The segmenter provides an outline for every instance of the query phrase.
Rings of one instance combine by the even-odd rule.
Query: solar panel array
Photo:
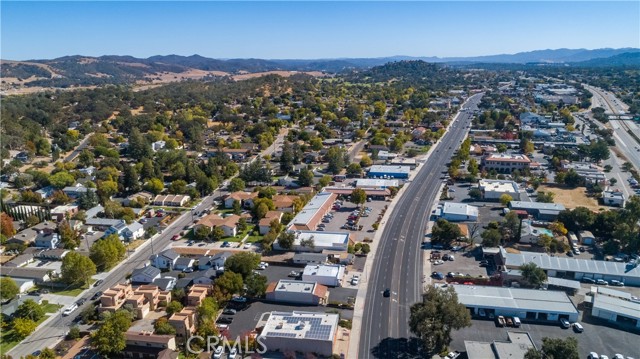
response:
[[[322,325],[322,318],[304,317],[288,316],[284,316],[283,319],[285,321],[289,324],[296,324],[302,321],[306,323],[305,325],[309,325],[310,328],[306,332],[304,337],[308,339],[314,339],[327,340],[331,338],[332,330],[332,325]]]
[[[268,336],[277,337],[294,338],[298,335],[295,333],[277,332],[269,332]]]

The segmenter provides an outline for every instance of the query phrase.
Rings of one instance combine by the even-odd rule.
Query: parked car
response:
[[[95,293],[91,298],[91,300],[95,300],[101,297],[103,293],[102,291],[99,291]]]
[[[433,272],[432,275],[433,278],[440,280],[444,279],[444,275],[440,272]]]
[[[597,279],[596,282],[596,284],[601,285],[608,285],[609,283],[605,280],[601,279]]]
[[[231,300],[232,302],[243,303],[247,302],[247,298],[239,296],[240,297],[233,297]]]
[[[600,359],[600,356],[595,352],[590,352],[589,357],[588,355],[588,359]]]
[[[496,324],[500,327],[504,327],[506,323],[505,318],[502,316],[498,316],[496,322]]]
[[[489,266],[489,262],[486,260],[482,260],[481,262],[480,260],[479,266],[482,267],[487,267]]]
[[[388,288],[384,290],[383,295],[385,297],[390,297],[390,289]]]
[[[238,312],[234,309],[231,308],[227,308],[223,310],[222,314],[229,315],[234,315]]]
[[[224,349],[223,346],[217,346],[215,350],[212,357],[214,359],[221,359],[224,353]]]
[[[584,330],[583,326],[579,323],[573,323],[573,330],[578,333],[582,333]]]
[[[359,281],[359,276],[354,276],[351,281],[351,284],[354,285],[358,285]]]
[[[563,329],[567,329],[571,326],[569,321],[567,319],[563,318],[559,319],[560,325]]]
[[[295,278],[299,276],[300,275],[299,272],[295,271],[291,271],[288,275],[288,277],[292,277]]]
[[[83,305],[86,301],[86,298],[80,298],[80,299],[76,301],[76,304],[79,306]]]
[[[513,326],[516,327],[520,327],[521,325],[521,321],[519,317],[517,316],[515,316],[511,319],[513,319]]]
[[[435,265],[440,265],[444,264],[444,261],[442,260],[436,260],[432,263]]]
[[[622,286],[620,287],[624,286],[624,283],[620,281],[616,280],[611,280],[610,283],[612,286]]]
[[[171,240],[174,241],[178,240],[180,237],[180,235],[178,234],[176,234],[172,236]]]
[[[184,269],[183,272],[186,273],[190,273],[194,272],[194,269],[190,267],[188,267]]]
[[[233,322],[233,318],[231,317],[221,317],[215,322],[223,324],[231,324]]]
[[[513,319],[512,321],[511,317],[507,317],[505,318],[506,320],[506,325],[510,327],[514,326]]]
[[[104,281],[100,279],[101,280],[97,280],[94,284],[93,286],[96,287],[102,284]]]
[[[222,243],[221,247],[225,248],[230,246],[229,242],[226,241]]]
[[[584,283],[595,284],[596,282],[597,281],[591,278],[586,278],[584,277],[580,280]]]
[[[236,347],[232,347],[228,355],[227,356],[228,359],[236,359],[237,355],[237,349]]]

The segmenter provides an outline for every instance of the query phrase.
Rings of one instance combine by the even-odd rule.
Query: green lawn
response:
[[[237,236],[231,237],[225,237],[220,241],[236,242],[240,242],[245,236],[253,231],[255,227],[254,225],[248,224],[246,229],[244,231],[238,232]]]
[[[254,236],[255,235],[251,235],[247,238],[246,242],[250,243],[254,243],[259,242],[263,239],[263,236],[262,235],[258,235]]]
[[[9,326],[7,329],[0,330],[0,354],[5,354],[15,346],[20,343],[22,339],[16,338],[12,330]],[[55,313],[63,306],[49,303],[42,306],[46,313]],[[44,316],[42,319],[37,322],[38,325],[48,318],[48,316]]]
[[[66,296],[70,296],[74,297],[78,295],[84,291],[85,290],[91,287],[91,285],[97,280],[91,279],[89,285],[78,288],[70,289],[52,287],[44,285],[38,286],[39,289],[45,289],[49,290],[51,294],[61,295]]]

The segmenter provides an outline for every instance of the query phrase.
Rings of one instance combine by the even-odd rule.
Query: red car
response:
[[[163,213],[160,213],[160,212],[156,214],[156,217],[163,217]]]
[[[171,239],[173,241],[175,241],[179,239],[180,238],[179,234],[174,235]]]

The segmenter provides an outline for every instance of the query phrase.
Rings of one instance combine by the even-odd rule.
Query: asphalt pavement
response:
[[[448,130],[414,178],[398,202],[385,226],[378,245],[368,283],[357,353],[350,353],[349,357],[365,358],[378,357],[382,358],[399,357],[406,357],[412,340],[409,330],[409,314],[410,306],[419,301],[422,293],[423,267],[421,246],[429,217],[431,205],[438,197],[441,183],[441,172],[446,169],[446,164],[465,138],[472,118],[471,111],[459,112]],[[475,109],[483,94],[478,94],[469,98],[463,107]],[[390,297],[384,297],[383,293],[387,288],[391,291]]]

